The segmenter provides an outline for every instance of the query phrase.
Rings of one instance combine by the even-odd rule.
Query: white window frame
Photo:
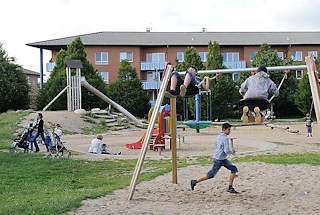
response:
[[[200,56],[202,62],[207,62],[207,58],[208,52],[199,52],[199,56]]]
[[[161,52],[157,53],[146,53],[146,62],[165,62],[165,54],[164,52]],[[163,56],[163,61],[159,58],[162,58]],[[151,60],[150,58],[151,56]]]
[[[95,64],[98,65],[107,65],[108,63],[108,52],[96,52],[95,55]],[[102,56],[104,54],[106,54],[107,58],[107,60],[105,61],[102,60]],[[101,59],[99,62],[97,59],[97,54],[100,54],[100,59]]]
[[[238,72],[233,72],[232,74],[232,78],[234,82],[237,82],[238,81],[240,77],[240,73]],[[235,75],[238,75],[238,77],[236,80]]]
[[[254,58],[254,57],[256,54],[256,52],[250,52],[250,61],[252,62]],[[251,54],[254,53],[253,56],[252,60],[251,58]]]
[[[303,75],[303,70],[296,70],[296,79],[298,80],[302,79]],[[299,71],[301,73],[300,78],[298,75]]]
[[[103,80],[105,84],[109,84],[109,72],[103,71],[101,72],[99,72],[99,73]],[[106,74],[106,76],[102,75],[105,74]]]
[[[308,56],[311,56],[311,52],[313,54],[314,58],[317,58],[318,56],[317,51],[308,51]]]
[[[185,52],[177,52],[177,61],[180,62],[184,62],[185,60]]]
[[[225,52],[221,54],[223,55],[221,56],[225,55],[226,56],[226,60],[225,58],[223,58],[223,62],[239,62],[239,52]]]
[[[280,57],[283,61],[284,59],[284,52],[277,52],[278,57]]]
[[[29,76],[27,76],[27,81],[28,85],[31,85],[32,84],[31,77]]]
[[[302,51],[294,51],[293,55],[292,56],[293,61],[302,61]],[[297,53],[301,54],[300,55],[299,58],[297,57]]]
[[[120,52],[120,62],[123,60],[127,59],[129,63],[130,62],[133,62],[133,52],[125,52]],[[131,54],[131,59],[129,59],[128,55],[129,57],[129,53]],[[124,56],[121,56],[122,55]]]

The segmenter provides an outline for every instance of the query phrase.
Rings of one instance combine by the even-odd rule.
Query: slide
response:
[[[146,135],[146,132],[145,132],[141,139],[138,141],[134,143],[124,145],[127,147],[125,148],[132,149],[140,149],[142,146],[142,144]],[[154,135],[158,135],[159,133],[158,129],[154,129],[152,134]]]
[[[81,77],[81,85],[88,89],[90,91],[97,96],[114,107],[115,108],[122,113],[130,120],[139,125],[143,125],[143,123],[135,117],[129,112],[121,106],[109,98],[91,85],[86,81],[85,77]]]

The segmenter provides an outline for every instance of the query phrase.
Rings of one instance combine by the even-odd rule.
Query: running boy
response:
[[[178,72],[173,72],[171,77],[171,81],[170,90],[164,94],[168,97],[175,97],[179,95],[179,93],[181,97],[197,95],[199,92],[199,88],[203,87],[204,90],[209,90],[209,77],[205,77],[205,83],[201,81],[203,80],[198,76],[198,72],[196,68],[192,66],[190,66],[186,73],[184,81],[181,76]]]
[[[231,130],[231,125],[228,123],[224,123],[222,126],[222,131],[219,135],[216,140],[216,149],[214,155],[213,162],[213,166],[211,170],[207,173],[207,175],[197,179],[198,180],[191,180],[191,189],[194,190],[194,187],[200,182],[214,177],[220,169],[223,166],[229,170],[231,171],[230,177],[229,180],[229,186],[227,190],[228,192],[233,193],[238,193],[233,187],[232,185],[238,171],[237,167],[230,162],[227,158],[227,154],[234,154],[235,150],[234,149],[230,150],[229,147],[228,135],[230,134]]]

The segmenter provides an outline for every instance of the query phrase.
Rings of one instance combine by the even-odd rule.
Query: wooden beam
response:
[[[130,185],[129,192],[128,200],[132,200],[134,192],[139,175],[142,167],[146,152],[151,138],[154,127],[158,113],[159,110],[163,100],[165,91],[172,72],[173,71],[173,67],[171,64],[167,64],[165,71],[165,73],[159,92],[152,114],[150,122],[143,143],[139,158],[138,159],[133,175]]]
[[[176,98],[170,98],[170,125],[171,123],[170,127],[171,139],[170,139],[172,155],[172,182],[173,184],[177,184],[177,161],[176,142],[176,129],[177,131],[176,124]]]
[[[317,124],[319,124],[320,126],[320,99],[319,84],[316,79],[315,74],[314,66],[312,60],[310,56],[306,56],[305,61],[306,61],[307,69],[309,80],[312,96],[314,104],[314,108],[316,115],[317,120]]]

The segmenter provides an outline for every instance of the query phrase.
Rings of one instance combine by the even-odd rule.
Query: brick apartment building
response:
[[[158,71],[162,71],[168,61],[175,65],[176,59],[179,61],[184,61],[184,52],[187,47],[191,46],[195,47],[205,65],[208,51],[208,41],[218,41],[224,60],[224,64],[229,68],[248,68],[255,54],[259,49],[262,43],[267,43],[275,50],[282,59],[292,57],[294,61],[300,62],[304,65],[304,57],[311,54],[317,56],[320,49],[320,32],[148,32],[100,32],[82,35],[79,35],[84,45],[88,60],[101,75],[107,84],[114,82],[117,78],[118,69],[122,59],[128,59],[132,66],[136,68],[138,76],[143,81],[143,88],[149,92],[152,97],[151,104],[155,101],[160,84],[158,80]],[[42,59],[42,49],[52,50],[52,62],[46,64],[48,73],[53,70],[57,53],[62,49],[67,49],[67,47],[77,36],[63,38],[50,40],[26,44],[29,46],[40,48]],[[303,71],[296,71],[296,78],[301,78]],[[239,73],[233,73],[233,79],[235,80],[239,77]]]
[[[40,73],[23,68],[23,73],[26,74],[27,82],[31,88],[30,103],[32,107],[35,105],[35,100],[38,90],[38,82],[40,77]]]

